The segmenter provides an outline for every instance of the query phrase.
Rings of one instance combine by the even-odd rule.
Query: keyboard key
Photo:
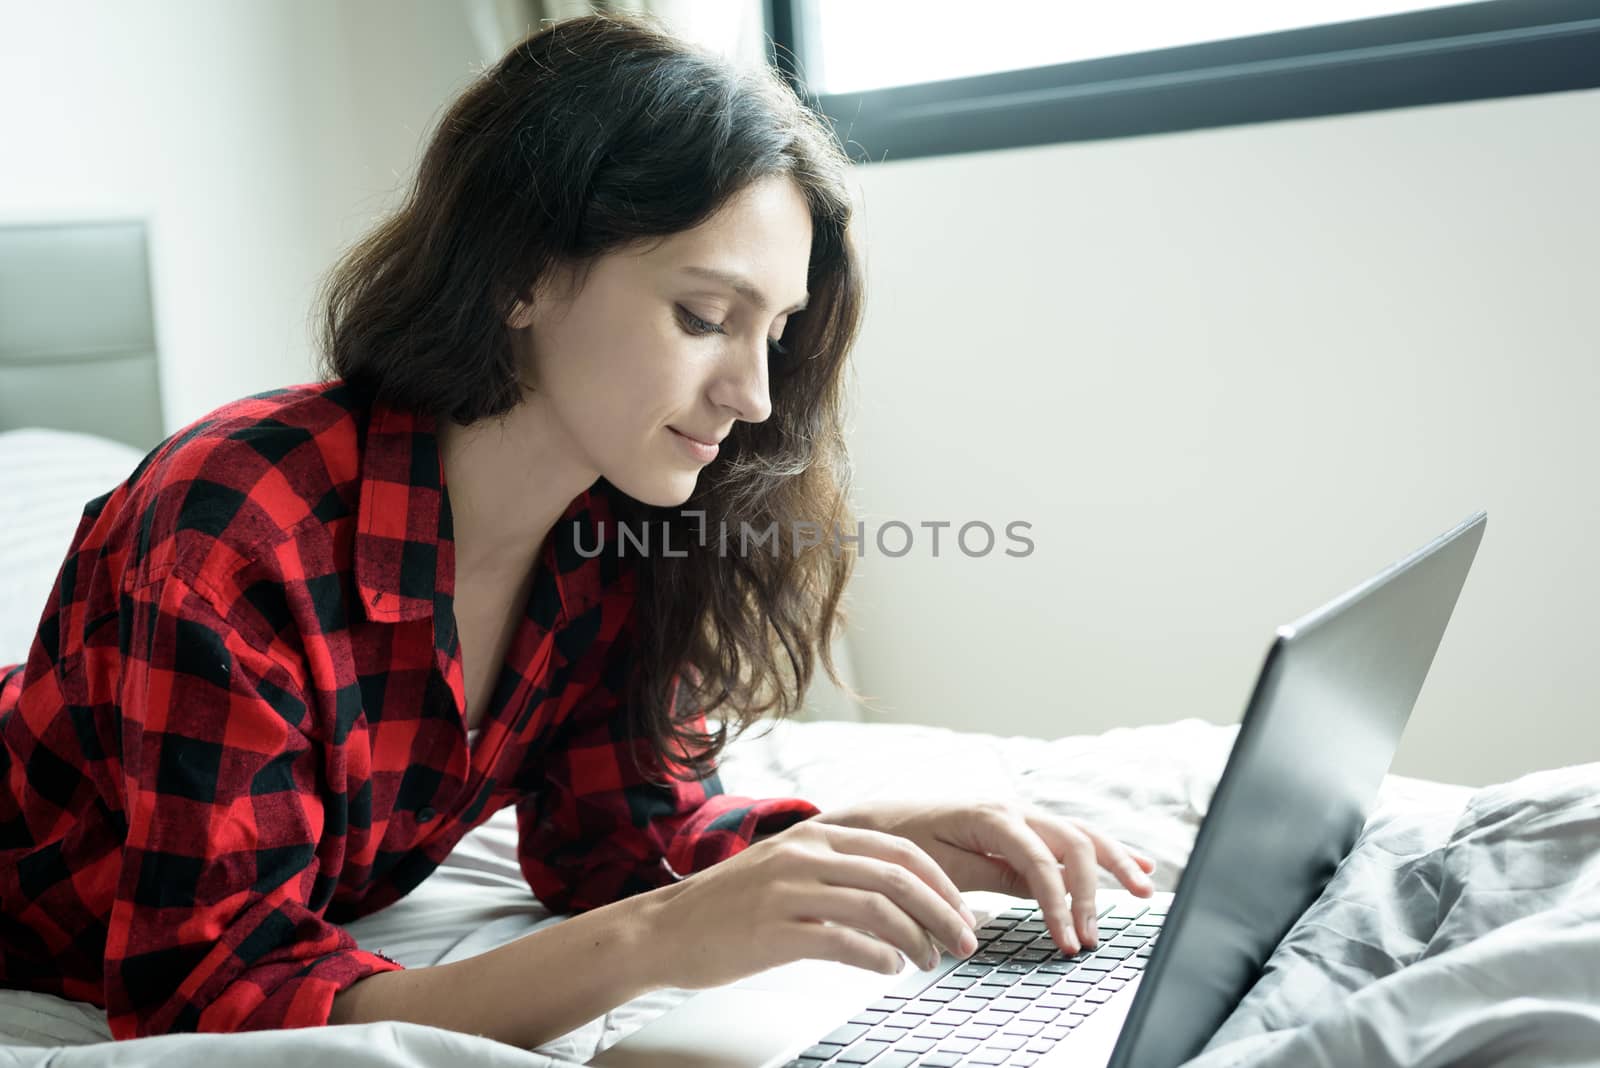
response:
[[[1082,1001],[1097,1005],[1108,1001],[1112,995],[1112,992],[1098,989],[1083,996]]]
[[[956,1039],[967,1039],[981,1041],[989,1038],[997,1032],[998,1028],[994,1026],[981,1025],[974,1023],[958,1029],[955,1034]]]
[[[965,1063],[972,1065],[994,1066],[1002,1064],[1010,1055],[1010,1051],[1002,1050],[997,1051],[984,1049],[970,1055]]]
[[[960,1062],[960,1055],[953,1053],[940,1053],[924,1054],[916,1063],[921,1068],[955,1068]]]
[[[1091,984],[1083,981],[1063,980],[1054,987],[1053,991],[1065,995],[1076,997],[1088,992],[1091,988]]]
[[[937,1041],[948,1037],[956,1031],[953,1026],[931,1023],[927,1023],[913,1032],[913,1038],[929,1038]]]
[[[909,1002],[899,1011],[904,1014],[914,1016],[931,1016],[943,1008],[943,1002],[925,1002],[920,1000],[915,1002]]]
[[[1096,954],[1097,958],[1107,961],[1119,961],[1135,955],[1136,950],[1132,947],[1112,945],[1101,949]],[[1148,955],[1148,950],[1139,950],[1143,955]]]
[[[958,991],[954,989],[939,987],[922,992],[916,1000],[923,1003],[947,1003],[959,996]]]
[[[1145,936],[1131,935],[1123,935],[1111,941],[1110,947],[1122,947],[1135,949],[1144,944],[1147,940]]]
[[[852,1046],[837,1056],[837,1063],[850,1065],[867,1064],[890,1048],[890,1043],[871,1042],[865,1040]]]
[[[872,1062],[873,1068],[910,1068],[918,1062],[917,1054],[910,1052],[891,1051]]]
[[[910,999],[893,996],[885,996],[866,1007],[870,1011],[877,1011],[892,1012],[896,1011]]]
[[[889,1018],[890,1013],[881,1011],[864,1010],[847,1022],[853,1024],[876,1025]]]
[[[950,974],[946,976],[936,984],[936,989],[965,989],[976,984],[977,980],[974,976]]]
[[[820,1062],[832,1057],[841,1050],[841,1046],[817,1044],[803,1051],[800,1055],[800,1059],[815,1059]]]
[[[991,970],[989,967],[969,962],[960,966],[951,973],[952,976],[962,976],[980,978],[989,974]]]
[[[818,1068],[824,1064],[825,1060],[803,1057],[799,1057],[784,1064],[783,1068]]]
[[[924,1053],[932,1050],[936,1043],[934,1038],[908,1038],[900,1041],[894,1047],[894,1052]]]
[[[907,1036],[913,1029],[908,1025],[904,1026],[895,1024],[885,1024],[873,1028],[865,1037],[870,1040],[879,1041],[895,1042]]]
[[[986,1049],[1001,1050],[1011,1052],[1021,1049],[1026,1041],[1023,1037],[1002,1034],[989,1039],[986,1045]]]
[[[1112,918],[1119,918],[1136,919],[1148,911],[1149,906],[1135,902],[1125,902],[1114,907],[1108,915]]]
[[[1040,999],[1037,1004],[1039,1008],[1059,1011],[1068,1008],[1075,1001],[1075,997],[1051,994]]]
[[[1144,924],[1136,924],[1127,929],[1127,934],[1148,937],[1158,934],[1161,930],[1159,926]]]
[[[1057,976],[1053,973],[1044,973],[1034,972],[1020,977],[1016,985],[1020,987],[1026,987],[1043,988],[1051,986],[1057,981]]]
[[[979,1044],[978,1040],[953,1038],[941,1044],[939,1048],[940,1052],[967,1054],[978,1048]]]
[[[1021,1036],[1027,1038],[1039,1035],[1044,1028],[1042,1023],[1020,1020],[1016,1020],[1002,1028],[1002,1033]]]
[[[988,999],[964,996],[949,1003],[951,1008],[966,1012],[978,1012],[989,1008],[993,1002]]]
[[[1122,989],[1125,985],[1125,981],[1114,978],[1109,978],[1104,980],[1100,984],[1100,988],[1105,990],[1114,991]]]
[[[847,1024],[836,1029],[820,1039],[818,1043],[839,1046],[849,1045],[867,1033],[868,1027],[863,1025]]]
[[[1143,970],[1147,963],[1146,958],[1137,956],[1129,959],[1124,962],[1124,967],[1139,970]],[[1119,968],[1118,971],[1123,970]]]

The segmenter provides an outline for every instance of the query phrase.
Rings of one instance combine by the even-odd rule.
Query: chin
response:
[[[634,499],[652,507],[673,508],[680,507],[690,499],[696,487],[698,479],[697,473],[665,478],[657,478],[636,482],[613,481],[613,485]]]

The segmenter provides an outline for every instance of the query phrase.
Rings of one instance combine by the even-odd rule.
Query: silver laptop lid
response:
[[[1435,655],[1487,523],[1481,512],[1359,587],[1279,631],[1269,650],[1227,763],[1175,894],[1175,900],[1111,1060],[1111,1067],[1173,1068],[1197,1054],[1259,977],[1266,960],[1299,916],[1317,899],[1359,835]]]

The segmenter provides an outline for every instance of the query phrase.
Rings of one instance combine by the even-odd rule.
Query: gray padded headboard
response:
[[[33,224],[0,226],[0,431],[33,427],[85,432],[148,449],[163,436],[157,354],[145,227],[141,220]]]

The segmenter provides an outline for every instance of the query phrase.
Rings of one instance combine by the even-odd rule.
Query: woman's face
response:
[[[622,250],[596,260],[577,294],[571,293],[575,273],[560,272],[531,308],[520,305],[509,322],[519,357],[536,391],[527,398],[580,463],[585,463],[630,497],[657,506],[679,505],[690,497],[701,469],[715,458],[681,435],[712,443],[726,436],[737,420],[759,422],[770,417],[769,363],[787,358],[769,351],[805,299],[812,233],[810,211],[798,187],[785,176],[774,176],[750,185],[701,226],[673,235],[647,251]],[[709,271],[737,276],[737,283],[710,276]]]

